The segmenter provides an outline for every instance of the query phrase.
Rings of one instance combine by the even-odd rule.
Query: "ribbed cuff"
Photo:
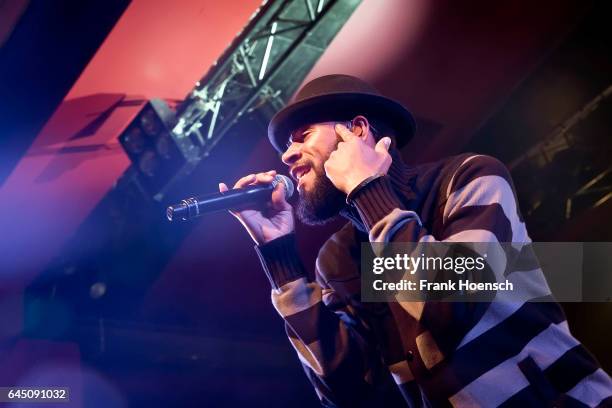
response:
[[[391,183],[389,176],[383,176],[373,180],[357,191],[353,196],[352,203],[356,208],[362,220],[368,231],[381,219],[387,215],[395,208],[403,209],[402,204],[393,189]]]
[[[273,288],[277,289],[287,283],[308,275],[307,274],[297,252],[297,248],[295,234],[291,233],[280,237],[261,245],[256,245],[255,249],[259,257],[265,272]]]

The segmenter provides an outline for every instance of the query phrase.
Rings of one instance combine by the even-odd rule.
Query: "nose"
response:
[[[292,142],[284,153],[282,154],[281,159],[283,163],[289,166],[296,162],[301,156],[301,143]]]

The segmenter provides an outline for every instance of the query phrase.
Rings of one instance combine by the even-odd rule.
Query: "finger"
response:
[[[327,177],[329,178],[329,173],[332,166],[332,162],[328,159],[324,164],[324,170]],[[331,156],[330,157],[331,159]]]
[[[268,175],[276,176],[277,173],[276,170],[272,170],[268,171],[264,174],[270,174]]]
[[[249,184],[255,180],[255,174],[251,174],[244,177],[243,177],[236,182],[233,188],[241,188]]]
[[[338,135],[339,136],[340,136],[343,141],[347,142],[354,139],[358,137],[350,131],[347,127],[341,124],[336,124],[335,126],[335,130]]]
[[[286,192],[285,190],[286,188],[283,183],[278,183],[278,184],[272,193],[271,199],[270,203],[273,209],[278,210],[282,210],[291,208],[290,204],[287,201]]]
[[[379,140],[375,146],[375,151],[379,153],[387,153],[389,148],[391,144],[391,139],[388,137],[384,137]]]
[[[270,183],[274,180],[274,176],[271,175],[266,173],[258,173],[254,182],[250,183],[253,184]]]

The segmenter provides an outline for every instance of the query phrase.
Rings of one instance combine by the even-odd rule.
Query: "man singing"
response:
[[[537,294],[539,302],[414,302],[362,303],[360,295],[360,254],[361,242],[531,242],[517,206],[510,174],[500,162],[488,156],[465,154],[418,166],[404,165],[398,150],[415,134],[415,119],[402,105],[381,95],[361,79],[344,75],[328,75],[309,82],[297,94],[294,101],[274,116],[268,127],[269,139],[298,184],[299,200],[296,214],[306,224],[322,224],[341,214],[349,222],[329,239],[318,253],[314,282],[309,279],[297,253],[292,206],[286,201],[280,184],[274,192],[269,207],[264,210],[246,210],[234,213],[256,243],[255,247],[272,286],[272,303],[284,320],[287,334],[323,406],[357,407],[424,406],[603,406],[612,403],[612,381],[582,345],[570,334],[564,314],[549,292]],[[271,171],[242,177],[233,188],[270,182],[277,172]],[[220,191],[229,189],[221,182]]]

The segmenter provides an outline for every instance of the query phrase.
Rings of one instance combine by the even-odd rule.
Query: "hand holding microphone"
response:
[[[292,208],[287,199],[293,194],[294,188],[292,181],[284,175],[277,175],[275,170],[263,173],[253,174],[243,177],[234,185],[234,189],[230,190],[223,182],[219,184],[219,193],[187,198],[180,203],[168,207],[166,213],[168,220],[172,221],[177,219],[188,220],[206,213],[222,210],[229,210],[245,227],[253,239],[259,245],[293,231],[294,226]]]
[[[256,244],[260,245],[279,237],[293,232],[294,228],[293,208],[286,200],[286,191],[287,187],[282,183],[278,183],[272,193],[271,198],[266,208],[260,209],[246,209],[239,211],[230,211],[242,224]],[[272,183],[276,176],[276,171],[272,170],[264,173],[253,174],[243,177],[236,182],[233,188],[237,189],[255,185]],[[226,184],[220,182],[219,187],[219,192],[225,192],[229,190]],[[289,179],[287,183],[292,183]]]

